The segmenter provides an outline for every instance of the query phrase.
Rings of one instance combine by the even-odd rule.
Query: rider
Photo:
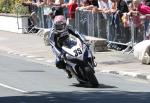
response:
[[[51,30],[49,38],[50,42],[50,44],[54,45],[52,47],[52,49],[56,56],[56,66],[57,68],[65,70],[68,74],[68,78],[71,78],[72,77],[71,72],[66,69],[66,64],[63,59],[64,52],[63,54],[62,47],[63,45],[66,40],[69,39],[69,35],[71,34],[78,38],[83,42],[84,42],[85,38],[82,36],[78,34],[80,33],[75,33],[72,29],[67,26],[65,17],[63,15],[59,15],[55,17],[53,21],[53,26]]]

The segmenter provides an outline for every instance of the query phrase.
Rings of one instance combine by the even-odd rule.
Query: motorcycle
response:
[[[64,56],[63,54],[63,59],[67,65],[66,68],[66,69],[70,71],[73,77],[75,77],[80,84],[87,85],[91,87],[98,87],[99,84],[97,79],[95,75],[94,67],[96,67],[96,63],[94,61],[95,57],[94,57],[90,48],[90,44],[86,42],[87,43],[84,43],[79,39],[74,36],[70,35],[69,38],[68,43],[64,44],[62,47],[63,52]]]

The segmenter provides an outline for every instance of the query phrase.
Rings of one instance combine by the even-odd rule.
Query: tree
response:
[[[28,14],[28,8],[23,6],[21,3],[21,0],[0,0],[0,13],[4,13],[15,14],[24,15]]]

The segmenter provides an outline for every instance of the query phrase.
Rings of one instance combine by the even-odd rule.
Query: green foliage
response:
[[[12,13],[12,12],[15,2],[14,0],[1,0],[0,5],[0,11],[3,13]]]
[[[28,8],[24,6],[21,4],[20,0],[0,0],[0,13],[6,13],[15,14],[24,15],[28,14]]]
[[[18,3],[19,4],[15,4],[14,13],[20,15],[24,15],[29,14],[29,11],[27,7],[22,5]]]

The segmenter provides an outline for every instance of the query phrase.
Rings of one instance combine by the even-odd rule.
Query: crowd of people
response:
[[[66,20],[72,24],[72,25],[76,25],[74,23],[75,15],[75,11],[78,6],[77,4],[77,0],[22,0],[22,4],[25,6],[28,6],[29,8],[29,9],[33,23],[35,26],[37,22],[37,13],[39,9],[37,8],[42,7],[43,7],[44,12],[43,14],[45,21],[45,25],[46,27],[44,28],[50,28],[52,25],[52,23],[51,23],[54,17],[54,16],[59,15],[63,15],[68,19]],[[54,11],[53,13],[54,9],[56,9],[55,13],[54,15]],[[48,20],[49,19],[51,20]]]
[[[65,15],[69,24],[71,24],[74,28],[75,26],[75,12],[78,10],[87,10],[90,12],[95,13],[99,12],[102,13],[103,17],[106,19],[110,18],[110,14],[111,15],[111,19],[112,25],[114,22],[114,24],[117,29],[118,34],[119,34],[120,26],[120,21],[124,27],[127,28],[129,27],[129,20],[132,16],[133,23],[135,24],[135,28],[137,28],[138,29],[142,24],[140,16],[150,14],[150,0],[22,0],[22,4],[26,6],[29,6],[29,8],[31,15],[34,26],[35,25],[37,21],[36,18],[37,17],[36,14],[38,9],[37,8],[42,6],[43,8],[44,6],[44,16],[47,24],[53,24],[49,22],[53,22],[52,21],[54,16],[52,12],[53,12],[53,7],[55,7],[58,9],[55,15]],[[148,30],[150,29],[147,29],[147,33],[148,32],[146,35],[147,39],[150,39],[150,36]],[[47,25],[46,27],[50,28],[53,25]],[[127,37],[125,38],[129,38],[131,37]],[[117,38],[122,38],[120,37],[119,37]],[[50,21],[49,20],[50,18]]]

